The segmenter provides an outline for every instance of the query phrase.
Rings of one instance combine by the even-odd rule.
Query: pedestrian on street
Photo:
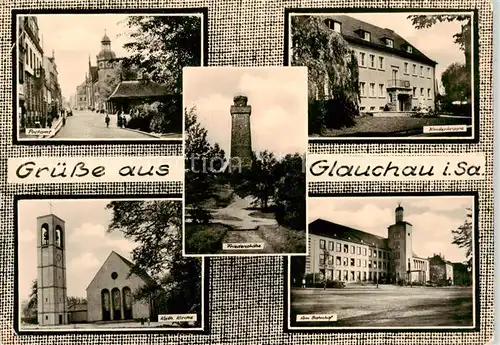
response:
[[[106,126],[109,127],[110,118],[108,114],[107,113],[105,118]]]

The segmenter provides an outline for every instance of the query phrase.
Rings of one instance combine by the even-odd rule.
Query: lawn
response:
[[[260,225],[257,230],[260,236],[273,247],[276,253],[306,253],[306,232],[291,229],[278,225],[274,226],[264,225]]]
[[[370,328],[385,327],[461,327],[473,325],[473,293],[471,287],[446,287],[442,288],[428,287],[402,287],[390,285],[379,285],[379,288],[373,287],[347,287],[343,289],[309,289],[293,288],[291,294],[291,326],[296,327],[366,327]],[[334,322],[295,322],[297,314],[337,314],[338,320]]]
[[[322,133],[321,137],[344,136],[385,136],[389,135],[394,136],[401,135],[405,136],[422,134],[423,126],[442,125],[470,125],[472,120],[467,118],[438,117],[426,118],[398,117],[383,117],[361,116],[355,119],[356,122],[354,126],[340,129],[327,129]],[[453,135],[463,135],[463,133],[450,133]],[[447,135],[447,133],[441,133],[440,135]]]

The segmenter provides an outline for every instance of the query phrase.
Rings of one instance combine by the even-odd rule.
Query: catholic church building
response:
[[[88,322],[142,319],[152,318],[155,313],[155,309],[153,301],[135,301],[132,297],[133,292],[146,284],[155,284],[152,278],[144,274],[140,276],[135,274],[129,274],[134,264],[114,251],[112,251],[94,277],[87,288]]]
[[[404,220],[404,208],[399,205],[395,210],[395,222],[387,227],[387,237],[382,237],[366,232],[321,219],[316,220],[309,224],[309,255],[306,259],[305,268],[305,273],[320,273],[328,280],[339,280],[347,283],[371,281],[376,282],[387,282],[426,283],[430,278],[430,269],[429,260],[419,256],[414,252],[412,243],[413,237],[413,225]]]

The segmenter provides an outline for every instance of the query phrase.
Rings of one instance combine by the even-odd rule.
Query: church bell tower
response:
[[[230,109],[232,119],[231,140],[231,151],[230,153],[232,164],[236,164],[238,161],[241,162],[241,167],[245,168],[249,168],[252,163],[251,125],[250,124],[251,106],[247,104],[248,98],[245,96],[240,95],[233,98],[234,103]]]
[[[38,273],[37,278],[37,283],[38,321],[39,325],[59,325],[68,323],[67,308],[66,273],[65,234],[65,222],[53,214],[37,217],[37,269]]]

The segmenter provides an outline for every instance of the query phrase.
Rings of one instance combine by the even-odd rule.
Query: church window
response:
[[[55,242],[56,246],[63,248],[62,247],[62,230],[60,226],[58,225],[56,226],[55,237]]]
[[[111,278],[114,280],[116,280],[118,276],[117,272],[112,272],[111,274]]]
[[[48,224],[44,223],[41,228],[42,234],[42,245],[48,245],[49,243],[49,228]]]

